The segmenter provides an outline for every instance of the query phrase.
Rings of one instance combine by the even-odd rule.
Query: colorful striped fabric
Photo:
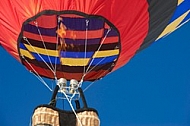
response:
[[[84,76],[84,80],[88,80],[92,81],[101,78],[110,72],[114,66],[118,58],[120,51],[120,42],[119,33],[115,27],[112,24],[102,17],[98,16],[90,16],[79,12],[67,13],[65,12],[47,11],[32,18],[26,21],[23,26],[21,34],[19,38],[19,49],[22,61],[25,66],[30,70],[36,74],[49,78],[55,78],[55,74],[57,78],[67,78],[68,80],[73,78],[79,80],[81,80]]]

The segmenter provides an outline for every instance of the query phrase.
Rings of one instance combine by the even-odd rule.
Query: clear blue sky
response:
[[[96,108],[99,112],[101,122],[101,126],[190,126],[190,23],[188,23],[167,37],[153,44],[148,48],[138,54],[125,66],[97,82],[88,90],[85,93],[89,106]],[[44,87],[44,85],[24,68],[21,64],[14,59],[0,47],[0,54],[1,58],[0,67],[0,126],[28,126],[32,115],[33,109],[38,105],[48,103],[52,93]]]

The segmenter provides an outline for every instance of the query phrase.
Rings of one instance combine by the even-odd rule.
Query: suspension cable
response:
[[[31,68],[34,72],[35,73],[32,72],[35,77],[40,81],[43,83],[41,84],[43,84],[52,92],[53,91],[44,80],[33,67],[25,58],[23,55],[22,57]]]
[[[58,57],[55,58],[55,66],[54,67],[55,69],[54,69],[54,72],[55,72],[55,77],[56,77],[56,69],[57,69],[56,63],[57,64]],[[59,39],[58,35],[56,36],[56,47],[55,48],[56,48],[56,50],[58,49]],[[57,27],[58,27],[58,30],[60,28],[59,24],[60,24],[61,21],[60,16],[58,17],[58,20],[57,23],[58,23]],[[56,54],[56,51],[55,51]],[[59,53],[59,52],[58,52]],[[59,54],[58,55],[59,55]]]
[[[98,52],[101,48],[104,42],[107,37],[107,36],[111,30],[111,28],[109,29],[108,30],[106,34],[101,42],[101,43],[97,51],[95,52]],[[92,58],[92,59],[89,66],[88,67],[85,73],[86,73],[87,73],[95,58]],[[96,57],[97,53],[94,53],[96,54],[92,57]],[[86,75],[87,74],[85,74],[85,75]]]
[[[91,71],[99,64],[105,59],[105,57],[99,61],[94,67],[90,69],[91,66],[95,58],[92,58],[92,59],[87,68],[85,72],[84,72],[80,82],[81,86],[85,76]],[[109,29],[108,30],[106,34],[101,42],[96,52],[95,52],[95,55],[92,57],[96,57],[97,53],[96,53],[97,52],[101,49],[102,46],[105,41],[105,39],[106,39],[108,35],[111,30],[111,28]],[[86,41],[87,43],[87,37],[86,35],[85,45],[85,49],[87,45]],[[86,49],[85,52],[86,54]]]
[[[54,75],[54,72],[50,66],[49,67],[49,63],[48,65],[45,60],[43,58],[37,51],[31,44],[26,37],[23,37],[24,40],[27,41],[27,42],[37,54],[46,65],[52,72]]]
[[[40,30],[38,26],[38,22],[35,21],[34,24],[35,24],[41,39],[44,47],[45,49],[45,51],[48,57],[48,59],[50,63],[52,68],[53,68],[53,64],[52,63],[48,52],[45,44]]]
[[[76,117],[79,122],[80,126],[83,126],[81,121],[76,112],[71,102],[72,102],[72,98],[74,97],[69,98],[67,94],[64,92],[62,92],[66,98],[66,99],[68,102],[72,110]],[[74,92],[73,97],[75,94]]]

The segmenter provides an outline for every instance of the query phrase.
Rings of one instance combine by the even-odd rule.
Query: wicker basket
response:
[[[84,108],[77,110],[76,109],[77,117],[75,115],[72,111],[67,111],[61,110],[57,108],[53,107],[49,105],[40,105],[42,106],[38,106],[34,111],[34,113],[32,117],[32,126],[81,126],[82,123],[82,126],[99,126],[100,124],[100,123],[97,112],[95,109],[89,108]]]

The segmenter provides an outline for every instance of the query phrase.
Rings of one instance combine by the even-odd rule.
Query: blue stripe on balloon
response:
[[[50,56],[45,55],[41,54],[33,53],[32,54],[35,58],[36,60],[41,62],[45,61],[46,63],[59,64],[60,64],[60,61],[58,57]]]
[[[115,56],[104,57],[100,58],[96,58],[92,59],[89,63],[93,60],[92,65],[93,66],[97,65],[101,65],[106,64],[112,62],[117,59],[118,55],[113,55]]]
[[[83,52],[66,52],[62,51],[61,53],[61,57],[68,58],[85,58],[85,53]],[[92,58],[92,57],[94,53],[95,52],[86,52],[86,58]]]
[[[19,48],[26,50],[27,50],[27,49],[23,43],[21,42],[19,42]]]
[[[170,23],[177,19],[178,18],[190,9],[190,0],[185,0],[178,6],[177,7],[174,13],[174,14],[171,19],[170,22]],[[185,19],[184,21],[183,19],[183,22],[187,21],[190,17],[189,14]]]

